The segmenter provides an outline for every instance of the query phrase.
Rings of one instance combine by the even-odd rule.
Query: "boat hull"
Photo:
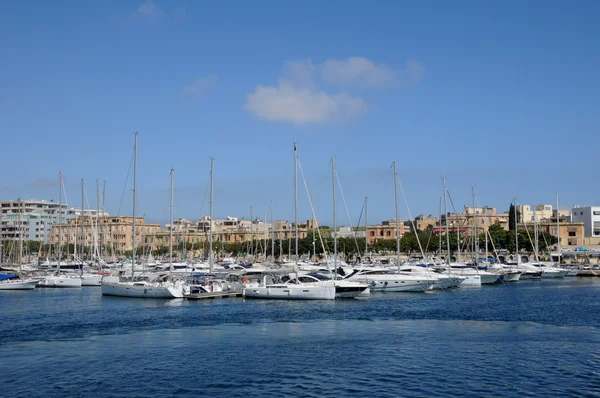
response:
[[[243,294],[244,296],[249,298],[270,299],[308,300],[332,300],[336,298],[336,287],[332,284],[324,286],[285,285],[274,285],[263,287],[249,287],[244,289]]]
[[[568,270],[568,272],[566,276],[572,277],[574,276],[578,276],[579,272],[579,270],[577,269],[570,269],[572,270]]]
[[[38,287],[57,288],[80,288],[82,285],[81,278],[77,277],[57,276],[50,276],[38,282]]]
[[[183,290],[181,286],[176,285],[168,286],[166,285],[162,286],[150,284],[120,283],[110,283],[104,282],[102,285],[102,295],[111,296],[135,298],[163,298],[170,299],[183,297]]]
[[[31,280],[6,280],[0,282],[0,290],[33,290],[37,286],[38,282],[37,280]]]
[[[555,269],[549,270],[543,269],[541,275],[542,279],[548,279],[563,278],[567,275],[568,271],[567,270],[563,270]]]
[[[500,275],[490,273],[488,274],[480,274],[481,280],[481,284],[485,285],[488,284],[494,284],[500,279]]]
[[[367,281],[372,291],[383,292],[424,292],[432,289],[437,280],[430,280],[426,279],[420,280],[396,280],[392,279],[388,280],[372,279]]]
[[[464,278],[465,278],[461,284],[459,285],[462,287],[479,287],[482,285],[481,276],[479,275],[459,275]]]
[[[370,295],[370,287],[366,284],[356,282],[342,281],[335,281],[335,294],[336,298],[345,298],[366,297]]]
[[[81,285],[84,286],[101,286],[103,276],[98,274],[89,274],[87,275],[85,274],[81,276]]]
[[[520,272],[504,272],[501,277],[501,279],[505,282],[518,282],[521,278],[522,273]]]

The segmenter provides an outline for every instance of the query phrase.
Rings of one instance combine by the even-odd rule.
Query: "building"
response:
[[[584,207],[574,206],[571,212],[571,218],[573,222],[583,222],[584,226],[584,231],[585,237],[600,237],[600,206],[588,206]]]
[[[459,232],[464,235],[469,236],[475,232],[477,235],[487,231],[491,225],[500,225],[504,230],[508,230],[508,213],[497,213],[496,208],[490,207],[483,207],[475,208],[464,206],[463,213],[450,213],[447,215],[448,219],[448,228],[450,232]],[[445,233],[446,229],[446,215],[442,215],[440,222],[442,224],[433,228],[433,233]]]
[[[560,243],[562,247],[571,246],[579,246],[585,244],[584,237],[584,222],[560,222]],[[554,236],[558,236],[558,227],[556,221],[545,221],[538,224],[539,231],[544,231]],[[530,223],[525,226],[533,228],[533,224]]]
[[[428,229],[429,227],[434,228],[432,227],[436,226],[439,221],[437,217],[433,217],[432,215],[425,216],[423,215],[419,215],[414,219],[417,230],[424,231]]]
[[[368,243],[372,245],[379,240],[384,240],[395,239],[398,234],[398,231],[396,227],[396,219],[383,221],[378,225],[371,225],[367,227]],[[399,235],[402,236],[409,233],[411,229],[410,225],[401,220],[398,220],[399,226]]]
[[[571,214],[570,210],[558,210],[558,212],[555,208],[553,211],[552,219],[556,219],[557,215],[557,211],[560,216],[561,222],[564,218],[565,219],[570,222],[571,220]]]
[[[48,243],[49,234],[53,225],[57,224],[60,213],[62,222],[81,216],[81,209],[77,208],[70,208],[65,204],[59,204],[58,202],[41,200],[18,200],[0,202],[0,238],[3,240],[18,240],[20,235],[24,240],[38,241],[44,243]],[[88,216],[96,217],[98,210],[84,210],[84,216]],[[101,211],[100,216],[108,216],[107,212]]]
[[[356,230],[355,228],[347,226],[343,226],[338,228],[337,233],[337,237],[340,238],[349,238],[364,239],[366,235],[364,230]],[[332,239],[334,236],[333,230],[331,234]]]
[[[553,218],[554,214],[552,205],[546,204],[540,204],[533,207],[529,205],[516,205],[517,212],[520,214],[520,223],[526,223],[533,222],[537,219],[538,222],[544,220],[548,220]]]
[[[107,216],[97,219],[97,217],[84,217],[82,228],[80,218],[75,218],[69,219],[64,225],[54,225],[48,237],[49,241],[52,245],[57,245],[59,234],[61,237],[61,244],[74,244],[81,245],[82,230],[83,229],[84,247],[102,247],[101,251],[106,255],[121,255],[128,251],[132,251],[133,229],[133,217],[129,216],[118,216],[114,217]],[[147,238],[153,236],[161,230],[159,224],[146,223],[144,217],[136,217],[136,247],[142,247]],[[99,229],[97,226],[99,221]]]

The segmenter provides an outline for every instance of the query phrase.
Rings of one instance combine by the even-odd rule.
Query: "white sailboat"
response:
[[[530,262],[530,266],[531,265],[540,269],[542,279],[564,278],[567,274],[568,270],[563,269],[553,266],[556,265],[552,262],[543,262],[539,260],[539,238],[538,234],[537,217],[534,209],[534,248],[535,262]],[[557,213],[558,216],[558,210]]]
[[[22,228],[21,221],[19,215],[19,279],[7,279],[0,281],[0,290],[33,290],[37,285],[38,281],[30,278],[22,278],[23,274],[22,271],[23,267],[22,260],[23,249],[22,236]],[[19,201],[19,206],[21,203]]]
[[[136,223],[135,219],[136,201],[136,177],[138,132],[135,133],[134,156],[133,191],[133,215],[132,238],[132,278],[128,281],[113,282],[103,281],[102,286],[102,294],[108,296],[113,296],[135,298],[165,298],[170,299],[183,297],[184,285],[181,281],[171,281],[166,277],[162,275],[152,275],[146,280],[134,280],[133,275],[135,275],[136,243],[136,238],[135,229]],[[174,170],[172,168],[171,173],[171,230],[173,222],[172,218]],[[171,234],[171,244],[170,257],[172,262],[172,231]]]
[[[381,267],[371,267],[358,269],[346,277],[346,279],[365,283],[369,285],[372,291],[389,292],[424,292],[432,289],[439,284],[439,280],[435,276],[427,274],[419,274],[415,275],[402,272],[400,260],[400,235],[398,207],[397,173],[396,166],[396,161],[393,162],[394,176],[395,200],[396,232],[396,259],[397,271]]]
[[[323,281],[308,283],[294,283],[292,280],[285,283],[272,283],[272,279],[265,275],[260,286],[246,287],[243,291],[244,296],[250,298],[275,299],[314,300],[333,300],[336,296],[336,287],[333,281]],[[295,282],[298,282],[298,261],[299,257],[298,246],[298,183],[297,171],[298,161],[296,146],[294,142],[294,185],[295,233],[295,264],[294,268],[296,276]]]
[[[448,191],[446,185],[446,180],[443,176],[443,203],[444,207],[447,250],[446,263],[444,266],[439,265],[439,269],[451,276],[457,276],[465,278],[461,284],[462,287],[480,287],[482,284],[482,278],[478,269],[466,269],[464,264],[460,264],[460,229],[457,229],[457,244],[458,262],[451,262],[450,253],[451,255],[450,246],[449,227],[448,218],[447,199]]]
[[[62,171],[59,171],[59,203],[58,226],[58,255],[56,272],[54,274],[50,275],[39,281],[38,287],[59,288],[80,288],[82,285],[80,275],[71,275],[61,274],[61,263],[62,247],[61,243],[62,237],[62,202],[63,180]]]
[[[335,158],[331,158],[332,172],[333,196],[333,228],[334,238],[333,269],[333,282],[335,286],[336,298],[344,298],[365,297],[370,295],[370,284],[360,281],[342,280],[338,279],[338,269],[339,261],[338,256],[337,233],[337,212],[336,189],[336,179]],[[330,283],[328,279],[321,278],[321,282],[326,285]],[[314,209],[313,202],[310,207]],[[313,210],[313,219],[315,218]]]
[[[7,279],[0,281],[0,290],[32,290],[36,288],[38,281],[30,278],[24,279],[19,278],[17,279]]]

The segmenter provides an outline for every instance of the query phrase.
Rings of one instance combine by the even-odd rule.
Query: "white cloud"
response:
[[[350,88],[356,86],[364,87],[393,86],[419,82],[424,73],[423,65],[413,60],[408,60],[404,69],[396,70],[382,64],[376,64],[364,57],[352,57],[344,60],[329,59],[322,64],[313,64],[311,60],[290,61],[286,62],[283,69],[283,76],[279,78],[277,86],[268,86],[258,85],[253,93],[247,95],[247,100],[244,108],[262,119],[274,121],[284,121],[299,124],[344,122],[363,111],[367,105],[361,97],[351,95],[345,92],[337,93],[329,93],[319,86],[315,80],[315,76],[320,77],[319,81]]]
[[[150,19],[160,18],[166,16],[162,9],[151,0],[148,0],[140,5],[135,12],[136,14],[144,17]]]
[[[344,122],[364,109],[366,105],[362,98],[350,96],[344,93],[332,95],[321,90],[295,86],[290,80],[280,79],[278,86],[257,86],[255,92],[248,95],[245,109],[252,112],[259,117],[271,121],[285,121],[294,123],[299,125],[315,123],[329,123]]]
[[[415,60],[407,60],[405,68],[401,72],[401,82],[406,83],[419,83],[425,72],[425,68],[422,64]]]
[[[377,65],[368,59],[361,57],[352,57],[344,60],[338,60],[330,59],[324,62],[322,66],[321,75],[323,80],[329,83],[344,86],[350,86],[355,85],[371,87],[384,85],[392,83],[396,80],[396,76],[395,72],[383,64]]]
[[[321,71],[321,78],[328,83],[343,86],[359,86],[364,87],[393,86],[398,84],[417,83],[419,82],[424,73],[424,67],[416,61],[412,60],[407,61],[405,68],[399,70],[395,70],[383,64],[376,64],[367,58],[361,57],[351,57],[344,60],[329,59],[322,64]]]
[[[203,96],[207,90],[216,86],[217,80],[217,75],[208,75],[194,81],[188,85],[187,85],[182,89],[183,93],[199,97]]]

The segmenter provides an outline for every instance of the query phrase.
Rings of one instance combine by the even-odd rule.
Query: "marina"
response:
[[[3,148],[0,189],[0,398],[333,397],[600,397],[600,196],[598,170],[600,63],[598,52],[600,1],[489,2],[475,1],[306,1],[250,2],[141,0],[88,2],[0,1],[1,54],[0,130]]]
[[[370,298],[359,300],[280,301],[231,298],[226,300],[138,299],[102,296],[99,289],[37,289],[33,292],[13,291],[0,294],[3,321],[0,325],[0,369],[4,379],[3,397],[93,394],[100,397],[135,394],[144,389],[144,396],[155,397],[185,393],[191,395],[347,395],[397,395],[399,389],[409,395],[477,395],[514,396],[534,390],[537,394],[582,395],[597,393],[600,344],[600,314],[593,309],[600,298],[600,279],[579,277],[531,281],[469,289],[456,289],[410,294],[372,293]],[[34,379],[19,377],[25,369],[46,380],[44,391]],[[132,365],[144,367],[137,376],[125,382]],[[187,373],[180,369],[197,369]]]

